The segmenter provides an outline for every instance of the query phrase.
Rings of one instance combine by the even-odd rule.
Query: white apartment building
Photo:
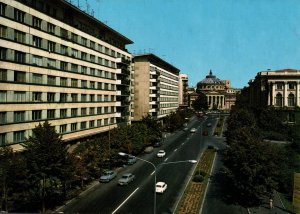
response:
[[[132,44],[132,41],[66,1],[62,0],[0,0],[0,145],[11,144],[15,150],[21,149],[20,143],[30,136],[35,126],[47,120],[53,125],[58,133],[62,134],[65,141],[77,141],[85,137],[107,131],[122,122],[130,123],[130,64],[132,56],[124,47],[128,44]]]
[[[181,71],[172,65],[153,54],[145,54],[141,55],[134,56],[134,111],[133,120],[137,121],[141,120],[144,116],[150,115],[157,119],[161,119],[165,117],[172,112],[176,111],[179,105],[178,97],[179,95],[179,72]]]

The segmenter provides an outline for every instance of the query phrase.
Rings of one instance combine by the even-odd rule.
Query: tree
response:
[[[31,193],[30,195],[32,203],[41,202],[41,211],[44,212],[49,208],[57,203],[61,198],[65,196],[65,191],[66,183],[71,177],[73,175],[71,171],[72,167],[72,162],[66,146],[62,140],[61,136],[55,132],[55,128],[46,121],[44,124],[40,124],[33,129],[33,136],[31,136],[25,144],[26,151],[25,152],[29,175]]]
[[[206,95],[200,92],[197,94],[199,94],[196,100],[192,103],[192,108],[193,106],[194,110],[198,111],[207,110],[208,108],[208,104]]]

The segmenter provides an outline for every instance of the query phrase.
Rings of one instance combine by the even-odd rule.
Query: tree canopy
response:
[[[207,110],[208,108],[208,104],[206,95],[200,92],[197,94],[199,94],[196,100],[192,103],[192,108],[193,106],[194,110],[198,111]]]

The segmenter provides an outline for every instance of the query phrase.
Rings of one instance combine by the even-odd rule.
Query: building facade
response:
[[[255,79],[249,81],[249,99],[250,105],[258,108],[260,107],[273,106],[276,108],[286,112],[286,116],[285,120],[289,122],[295,122],[295,118],[300,116],[299,108],[300,104],[300,70],[291,69],[275,70],[274,72],[270,70],[266,71],[258,72]]]
[[[196,93],[191,94],[192,98],[189,99],[191,100],[195,100],[200,92],[206,95],[209,109],[230,110],[233,105],[235,104],[236,98],[236,94],[240,92],[240,90],[238,89],[231,88],[230,81],[228,80],[221,80],[214,75],[213,74],[211,70],[209,73],[204,79],[197,83],[197,86]]]
[[[172,112],[176,111],[179,106],[178,96],[179,94],[178,83],[179,85],[179,72],[181,71],[172,65],[153,54],[146,54],[134,56],[134,112],[133,121],[140,121],[144,116],[150,115],[154,118],[158,119],[162,119]]]
[[[84,137],[104,132],[122,122],[130,123],[130,78],[131,74],[130,63],[132,57],[124,46],[134,43],[127,38],[66,1],[62,0],[53,0],[49,1],[43,0],[0,0],[0,145],[12,144],[14,149],[19,149],[20,145],[32,132],[36,125],[46,120],[53,125],[58,133],[62,134],[64,141],[70,141],[80,139]]]
[[[188,75],[186,74],[179,74],[179,106],[186,107],[188,106]]]

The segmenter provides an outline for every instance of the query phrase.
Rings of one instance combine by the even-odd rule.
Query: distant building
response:
[[[179,106],[186,107],[188,106],[188,76],[187,74],[180,74],[179,77]]]
[[[176,111],[179,106],[178,97],[179,91],[178,87],[179,79],[179,74],[180,70],[172,65],[153,54],[145,54],[141,55],[134,56],[134,110],[133,121],[140,121],[144,116],[150,115],[154,118],[158,119],[162,119],[172,112]]]
[[[235,104],[236,98],[236,94],[240,92],[240,90],[238,89],[231,88],[229,80],[221,80],[211,73],[213,72],[211,70],[209,73],[204,79],[197,83],[197,87],[196,92],[191,95],[193,97],[189,100],[195,100],[200,92],[206,95],[209,108],[210,109],[228,110]]]
[[[255,79],[249,81],[249,101],[251,106],[258,108],[269,106],[273,106],[276,108],[286,112],[285,117],[286,122],[295,122],[296,115],[300,116],[299,108],[300,104],[300,70],[291,69],[275,70],[274,72],[270,70],[266,71],[258,72]]]
[[[25,138],[32,135],[32,129],[43,121],[48,120],[63,137],[64,141],[79,141],[84,138],[98,133],[107,132],[109,128],[116,127],[118,123],[130,123],[130,104],[131,72],[130,65],[132,56],[126,49],[125,45],[134,43],[127,38],[98,20],[64,0],[53,0],[49,1],[43,0],[6,0],[0,2],[0,136],[0,145],[11,144],[14,149],[21,149],[19,143],[23,142]]]

